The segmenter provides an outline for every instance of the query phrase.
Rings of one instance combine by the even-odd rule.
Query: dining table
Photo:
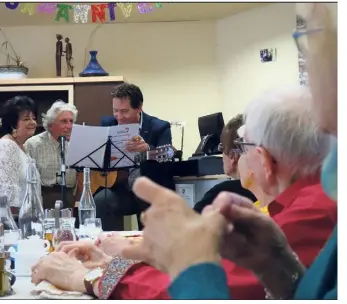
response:
[[[13,291],[12,294],[1,298],[0,299],[3,300],[26,299],[24,300],[31,299],[40,299],[39,295],[36,295],[32,294],[33,289],[34,291],[35,286],[31,281],[31,276],[16,276],[16,280],[13,286],[12,287]],[[139,236],[143,233],[140,231],[118,231],[116,232],[125,237],[127,237]],[[106,233],[108,232],[104,232],[102,233]]]

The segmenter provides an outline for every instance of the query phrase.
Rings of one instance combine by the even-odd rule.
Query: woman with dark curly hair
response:
[[[16,96],[9,100],[2,106],[0,118],[1,133],[6,135],[0,138],[0,193],[6,196],[9,202],[11,209],[14,214],[18,214],[18,210],[22,203],[25,194],[26,186],[26,168],[28,163],[31,159],[24,149],[24,144],[27,139],[34,135],[36,128],[36,116],[37,110],[34,102],[31,98],[23,96]]]

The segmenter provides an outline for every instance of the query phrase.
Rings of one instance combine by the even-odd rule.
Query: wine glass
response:
[[[100,218],[88,218],[86,219],[85,220],[84,225],[86,232],[91,239],[93,239],[100,235],[100,234],[102,231],[102,223]]]

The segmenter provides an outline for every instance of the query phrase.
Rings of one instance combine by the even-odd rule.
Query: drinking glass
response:
[[[85,231],[91,239],[93,239],[99,236],[102,231],[102,223],[100,218],[86,218],[84,224]]]

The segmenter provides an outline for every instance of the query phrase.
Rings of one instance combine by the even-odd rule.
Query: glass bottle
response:
[[[85,219],[90,218],[96,218],[96,207],[91,190],[90,185],[90,168],[84,168],[83,190],[79,203],[78,210],[79,219],[79,223],[80,227],[84,225],[84,223]]]
[[[4,240],[5,250],[7,250],[11,247],[16,245],[20,237],[20,233],[16,223],[13,218],[12,214],[8,200],[6,196],[0,196],[0,223],[2,223],[4,228]]]
[[[20,209],[19,216],[19,226],[23,239],[35,237],[43,238],[43,232],[44,214],[42,206],[42,199],[39,190],[40,186],[38,182],[36,164],[34,160],[32,160],[27,164],[26,179],[27,185],[25,194],[22,205]]]

